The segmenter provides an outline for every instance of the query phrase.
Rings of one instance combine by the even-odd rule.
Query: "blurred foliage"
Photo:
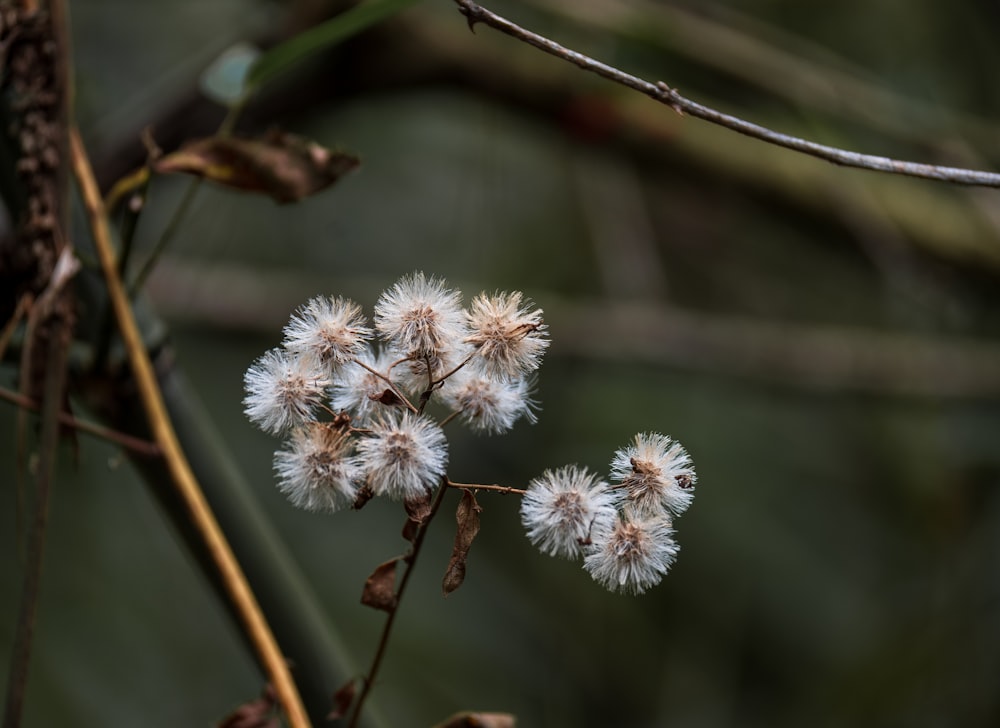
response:
[[[315,293],[347,294],[369,309],[382,289],[414,268],[442,276],[465,291],[522,288],[547,312],[554,346],[539,379],[540,422],[493,439],[452,431],[450,476],[459,481],[521,485],[546,467],[575,462],[604,471],[613,452],[639,430],[663,431],[685,443],[699,471],[698,498],[679,529],[680,558],[665,582],[639,599],[607,594],[575,565],[540,556],[522,535],[515,498],[482,493],[482,525],[462,588],[444,600],[439,589],[454,534],[445,516],[432,529],[374,697],[391,725],[429,725],[463,709],[515,713],[521,725],[572,726],[988,726],[1000,716],[1000,383],[1000,193],[843,170],[685,119],[481,27],[472,36],[450,1],[425,2],[319,60],[247,110],[244,132],[271,124],[361,156],[362,168],[322,195],[287,206],[205,185],[170,252],[148,284],[151,303],[170,323],[178,360],[318,593],[327,619],[343,636],[361,672],[373,652],[384,615],[359,605],[362,584],[375,565],[402,551],[402,509],[384,502],[327,518],[294,510],[273,488],[272,441],[242,417],[242,372],[261,351],[277,343],[289,311]],[[998,111],[996,9],[992,3],[878,2],[661,3],[603,0],[508,2],[488,6],[570,46],[767,126],[847,148],[932,162],[997,168],[1000,151],[986,133]],[[260,681],[236,634],[133,473],[108,446],[83,439],[78,465],[67,454],[56,490],[26,725],[204,725],[259,693]],[[168,139],[205,66],[228,45],[275,27],[293,28],[317,3],[83,0],[72,4],[81,125],[99,155],[126,159],[145,123]],[[0,645],[10,645],[18,582],[15,489],[2,492],[7,543],[0,575]],[[151,247],[176,208],[184,184],[157,177],[135,243]],[[785,86],[772,67],[750,62],[776,51],[799,58],[811,84]],[[3,463],[13,462],[13,409],[0,419]],[[924,367],[918,385],[902,393],[891,383],[910,366]],[[878,376],[867,376],[859,362],[874,351]],[[800,346],[818,332],[829,347]],[[666,32],[688,16],[684,37]],[[654,323],[637,330],[636,311]]]

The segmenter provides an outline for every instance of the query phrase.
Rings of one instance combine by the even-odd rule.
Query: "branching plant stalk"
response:
[[[497,492],[505,494],[514,494],[522,496],[526,494],[527,490],[493,484],[474,484],[458,483],[447,480],[447,487],[463,490],[470,490],[474,491],[479,490]]]
[[[158,457],[162,454],[159,447],[154,443],[87,421],[78,419],[73,415],[65,411],[60,410],[56,415],[60,424],[97,437],[141,455],[149,457]],[[36,412],[41,410],[41,404],[30,398],[6,388],[0,387],[0,398],[9,402],[23,409]]]
[[[182,450],[169,418],[151,363],[132,312],[123,282],[118,275],[107,219],[90,163],[77,130],[70,128],[70,154],[74,172],[77,178],[111,301],[140,395],[156,443],[162,450],[165,463],[179,492],[187,507],[193,524],[202,537],[223,583],[264,668],[292,728],[309,728],[310,722],[284,658],[236,559],[204,497]]]
[[[390,378],[355,357],[352,361],[386,383],[391,392],[413,413],[416,414],[418,410],[390,379]]]
[[[790,136],[721,112],[688,99],[663,82],[652,83],[610,66],[528,30],[484,8],[471,0],[454,0],[473,31],[476,23],[482,23],[547,53],[614,82],[642,93],[670,107],[679,114],[691,116],[773,145],[779,146],[843,166],[966,185],[1000,188],[1000,173],[919,163],[859,153],[820,144],[796,137]]]
[[[349,728],[356,728],[365,704],[376,679],[388,645],[395,619],[424,541],[429,526],[439,509],[450,482],[445,476],[437,492],[429,513],[415,536],[411,550],[405,560],[407,567],[395,596],[395,601],[384,625],[372,664],[363,680],[363,686],[349,724]]]
[[[39,448],[39,465],[35,480],[34,511],[28,533],[27,555],[14,642],[11,652],[2,728],[19,728],[21,722],[40,586],[52,483],[54,477],[56,453],[60,428],[55,414],[62,403],[66,381],[65,348],[53,346],[45,375],[43,414]]]

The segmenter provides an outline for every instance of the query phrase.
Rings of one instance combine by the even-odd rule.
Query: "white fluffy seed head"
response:
[[[440,427],[428,418],[405,411],[400,416],[386,415],[371,424],[369,433],[358,443],[356,451],[366,473],[366,481],[376,496],[385,496],[398,500],[420,496],[436,485],[445,472],[448,458],[446,439]]]
[[[360,306],[347,299],[339,297],[315,297],[295,312],[284,329],[284,348],[296,354],[313,356],[332,372],[364,351],[372,332],[368,327]]]
[[[398,350],[403,356],[424,357],[437,357],[451,349],[466,336],[465,319],[461,306],[461,294],[446,287],[444,280],[433,278],[426,278],[421,271],[401,279],[390,289],[384,292],[376,303],[374,319],[376,328],[390,348]]]
[[[544,553],[557,557],[576,558],[583,554],[593,532],[606,530],[616,518],[615,496],[606,483],[584,468],[573,465],[547,471],[531,481],[521,503],[521,517],[529,540]]]
[[[697,478],[690,458],[682,446],[667,436],[655,433],[643,433],[636,435],[632,443],[616,452],[611,463],[611,479],[618,481],[626,499],[639,509],[653,514],[664,510],[675,515],[680,515],[690,506],[694,497],[694,488]]]
[[[523,378],[500,380],[489,377],[477,367],[468,365],[447,379],[441,389],[441,396],[444,403],[458,415],[461,421],[475,431],[497,434],[510,430],[521,416],[533,424],[537,419],[533,410],[535,404],[531,397],[531,382]]]
[[[596,581],[609,590],[633,594],[640,594],[660,582],[676,558],[679,548],[674,540],[671,522],[665,515],[647,515],[627,507],[617,519],[602,524],[600,528],[595,528],[592,537],[592,543],[584,560],[584,567]]]
[[[243,401],[246,415],[262,429],[273,434],[280,434],[292,427],[315,419],[315,409],[322,404],[326,389],[332,383],[315,358],[307,356],[294,356],[281,349],[274,349],[265,353],[249,367],[244,376],[245,397]]]
[[[387,381],[370,370],[374,370],[384,376],[388,375],[393,358],[387,353],[374,354],[369,348],[355,358],[369,368],[354,362],[344,365],[330,389],[330,403],[333,410],[349,412],[356,423],[367,423],[380,412],[384,411],[388,406],[379,400],[392,400],[391,390]],[[388,389],[390,394],[386,395]]]
[[[398,362],[392,372],[394,381],[398,381],[404,390],[410,394],[417,395],[427,391],[429,384],[444,379],[460,365],[472,351],[460,343],[456,347],[441,349],[437,354],[430,356],[419,356],[412,358],[401,352],[395,352],[394,362]]]
[[[517,378],[534,371],[540,366],[542,356],[549,344],[540,308],[533,309],[531,304],[520,292],[498,293],[492,295],[482,294],[475,297],[471,303],[467,315],[470,332],[465,341],[477,349],[482,364],[491,375],[506,378]]]
[[[351,456],[352,443],[348,434],[327,424],[314,422],[295,429],[283,448],[275,453],[274,468],[278,478],[278,487],[295,506],[308,510],[323,512],[334,512],[353,505],[356,495],[356,483],[361,473],[357,460]]]

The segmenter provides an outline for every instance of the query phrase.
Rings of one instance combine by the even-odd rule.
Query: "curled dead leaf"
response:
[[[217,724],[217,728],[279,728],[280,720],[277,714],[277,700],[273,689],[269,684],[263,691],[261,697],[241,705]]]
[[[365,506],[374,496],[374,493],[371,487],[367,485],[363,485],[358,490],[356,494],[355,500],[351,507],[355,510],[359,510]]]
[[[456,513],[457,529],[452,554],[442,584],[443,593],[446,596],[460,587],[465,577],[467,556],[472,543],[480,528],[480,514],[482,510],[471,491],[463,488],[463,494]]]
[[[412,543],[416,537],[420,526],[422,526],[431,513],[432,492],[426,489],[420,496],[408,498],[404,501],[404,505],[407,515],[407,520],[403,527],[402,534],[403,538]]]
[[[398,563],[403,557],[397,556],[377,566],[365,583],[361,599],[362,604],[377,609],[390,612],[396,607],[395,581]]]
[[[152,162],[152,168],[159,173],[183,173],[192,174],[232,188],[268,195],[280,203],[294,202],[316,193],[331,185],[359,164],[359,160],[352,155],[328,149],[310,140],[286,133],[272,132],[261,138],[242,138],[215,136],[191,141],[176,151]]]
[[[333,707],[330,712],[325,718],[329,721],[338,720],[346,715],[354,699],[358,682],[353,678],[337,690],[333,697]]]
[[[455,714],[433,728],[514,728],[516,724],[516,718],[512,714],[502,713],[485,713],[468,711]]]

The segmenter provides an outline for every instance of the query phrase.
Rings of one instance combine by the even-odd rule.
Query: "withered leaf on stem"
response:
[[[355,510],[359,510],[365,506],[374,496],[374,493],[371,487],[367,485],[364,485],[358,489],[355,500],[351,507]]]
[[[390,612],[396,607],[395,585],[398,562],[405,557],[397,556],[377,566],[365,583],[361,599],[361,603],[372,608]]]
[[[280,728],[280,720],[276,713],[277,703],[272,686],[268,685],[263,692],[261,697],[241,705],[217,724],[217,728]]]
[[[432,492],[426,489],[420,496],[405,499],[404,506],[408,517],[402,531],[402,537],[412,543],[416,537],[419,527],[424,524],[431,512]]]
[[[371,398],[375,401],[388,406],[400,406],[404,403],[397,394],[390,389],[386,388],[379,396]]]
[[[500,713],[463,712],[455,714],[433,728],[514,728],[516,720],[512,714]]]
[[[325,718],[329,721],[340,719],[346,715],[354,699],[356,692],[356,679],[353,678],[337,690],[333,697],[333,708]]]
[[[479,515],[482,510],[471,491],[463,488],[463,494],[456,513],[457,529],[451,557],[442,584],[443,591],[446,596],[460,587],[465,577],[467,556],[472,543],[480,528],[480,520]]]
[[[152,168],[158,173],[189,173],[229,187],[268,195],[280,203],[294,202],[325,189],[360,164],[355,156],[325,148],[312,141],[294,135],[278,132],[272,132],[261,138],[242,138],[215,136],[191,141],[178,150],[155,161]]]

